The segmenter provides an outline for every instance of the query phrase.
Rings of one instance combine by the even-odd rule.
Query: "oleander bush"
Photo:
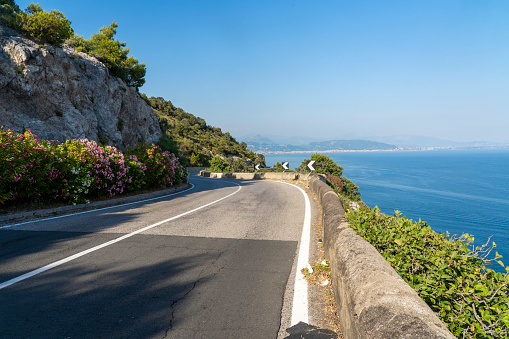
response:
[[[95,197],[110,197],[128,192],[157,187],[171,187],[179,183],[186,182],[188,174],[175,155],[162,151],[160,147],[152,144],[139,144],[136,148],[128,150],[125,154],[111,146],[100,146],[96,142],[85,139],[62,142],[40,140],[28,130],[21,134],[0,127],[0,203],[5,206],[37,201],[51,202],[84,203]]]
[[[378,208],[364,206],[356,210],[348,210],[346,220],[357,233],[373,245],[407,283],[416,290],[420,296],[458,338],[509,338],[509,277],[507,273],[497,272],[489,267],[493,262],[504,267],[504,271],[509,272],[509,268],[505,268],[498,253],[493,254],[496,244],[489,245],[489,241],[481,246],[474,246],[474,237],[466,233],[459,237],[434,232],[427,223],[420,220],[417,222],[402,216],[398,210],[393,216],[382,214]]]

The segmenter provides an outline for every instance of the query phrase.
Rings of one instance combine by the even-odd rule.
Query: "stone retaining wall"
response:
[[[307,174],[288,172],[283,173],[281,172],[271,172],[249,173],[219,173],[200,171],[200,176],[214,178],[242,179],[246,180],[257,179],[265,179],[282,180],[280,179],[289,180],[293,180],[306,179]]]
[[[375,248],[352,230],[343,220],[345,212],[339,198],[329,186],[320,180],[318,175],[310,177],[309,187],[318,198],[323,210],[324,240],[324,248],[331,265],[333,285],[342,332],[346,338],[455,338],[429,307],[418,295],[396,272],[378,252]]]

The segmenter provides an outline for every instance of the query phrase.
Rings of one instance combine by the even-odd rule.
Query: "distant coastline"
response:
[[[336,149],[328,150],[307,150],[285,151],[272,151],[260,150],[256,151],[257,153],[268,154],[296,154],[319,153],[346,153],[369,152],[410,152],[423,151],[446,150],[469,150],[492,149],[509,149],[509,145],[495,145],[491,146],[469,146],[459,147],[455,146],[445,147],[430,147],[408,148],[381,149],[363,150],[348,150],[344,149],[340,150]]]

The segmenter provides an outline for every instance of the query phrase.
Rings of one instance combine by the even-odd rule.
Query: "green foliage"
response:
[[[342,176],[343,172],[343,168],[326,155],[324,154],[312,154],[310,159],[304,159],[296,171],[301,172],[310,172],[306,165],[309,160],[315,160],[316,173],[318,173],[336,177],[340,179],[342,183],[340,184],[334,180],[334,184],[330,179],[329,181],[330,185],[335,189],[337,193],[350,200],[357,201],[361,201],[361,193],[358,191],[359,187],[355,185],[352,181]]]
[[[17,17],[21,12],[20,8],[15,4],[14,0],[0,0],[0,21],[5,25],[12,28],[17,29],[20,27],[17,21]]]
[[[178,157],[181,158],[178,144],[167,134],[162,134],[157,143],[156,143],[163,151],[167,151],[174,154]],[[184,161],[180,161],[185,165],[187,165],[188,164]]]
[[[219,128],[210,126],[206,124],[205,120],[174,106],[171,102],[159,97],[148,97],[144,94],[140,94],[141,98],[144,100],[154,109],[160,125],[164,133],[178,148],[178,153],[183,162],[195,166],[201,166],[206,167],[211,165],[210,161],[214,155],[219,155],[225,158],[237,157],[243,159],[244,163],[248,158],[264,160],[263,155],[258,155],[247,149],[247,145],[238,142],[228,133],[223,133]],[[238,166],[241,166],[239,161]]]
[[[219,156],[217,155],[218,156],[214,156],[210,162],[211,168],[210,166],[210,171],[219,173],[224,172],[231,172],[231,169],[228,162]]]
[[[73,35],[74,31],[71,27],[71,22],[67,19],[63,13],[57,10],[51,10],[51,12],[47,12],[42,9],[39,4],[32,4],[27,9],[25,13],[21,13],[18,17],[19,27],[25,34],[51,44],[58,46]]]
[[[334,175],[340,178],[343,172],[343,168],[326,155],[324,154],[315,153],[311,155],[310,159],[304,159],[298,168],[296,168],[296,171],[303,172],[309,172],[309,169],[307,169],[306,165],[309,160],[315,160],[316,173]]]
[[[145,82],[146,68],[144,63],[139,63],[138,59],[128,55],[130,50],[126,46],[126,42],[122,42],[114,38],[118,24],[114,22],[109,26],[104,26],[87,41],[83,36],[75,35],[69,38],[66,42],[78,51],[83,52],[95,57],[99,60],[104,63],[111,73],[125,81],[130,86],[137,88],[143,86]]]
[[[496,253],[494,258],[488,258],[496,244],[488,245],[489,241],[481,246],[474,246],[474,237],[465,233],[459,238],[434,232],[427,223],[420,220],[415,222],[402,216],[397,210],[394,216],[383,215],[378,208],[363,207],[355,211],[351,210],[347,212],[346,219],[357,233],[373,245],[401,276],[439,316],[453,334],[460,338],[507,338],[509,334],[509,276],[486,267],[495,261],[504,266],[500,260],[501,256]]]
[[[75,34],[68,39],[67,39],[66,43],[70,46],[74,48],[76,50],[80,52],[87,53],[89,52],[89,46],[88,42],[83,36]]]
[[[248,172],[248,167],[246,163],[245,159],[237,158],[232,158],[234,157],[226,159],[226,160],[229,166],[231,172],[244,173]]]
[[[117,129],[120,131],[122,131],[124,127],[124,120],[120,117],[118,117],[117,124]]]

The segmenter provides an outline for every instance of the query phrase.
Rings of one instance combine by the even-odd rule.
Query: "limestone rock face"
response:
[[[66,46],[59,48],[47,44],[40,45],[8,28],[0,25],[0,125],[20,133],[24,128],[29,129],[41,139],[55,140],[80,139],[100,140],[121,149],[133,146],[140,140],[151,142],[157,141],[161,134],[161,129],[152,108],[140,97],[135,88],[127,86],[123,80],[110,75],[106,66],[94,58]]]

